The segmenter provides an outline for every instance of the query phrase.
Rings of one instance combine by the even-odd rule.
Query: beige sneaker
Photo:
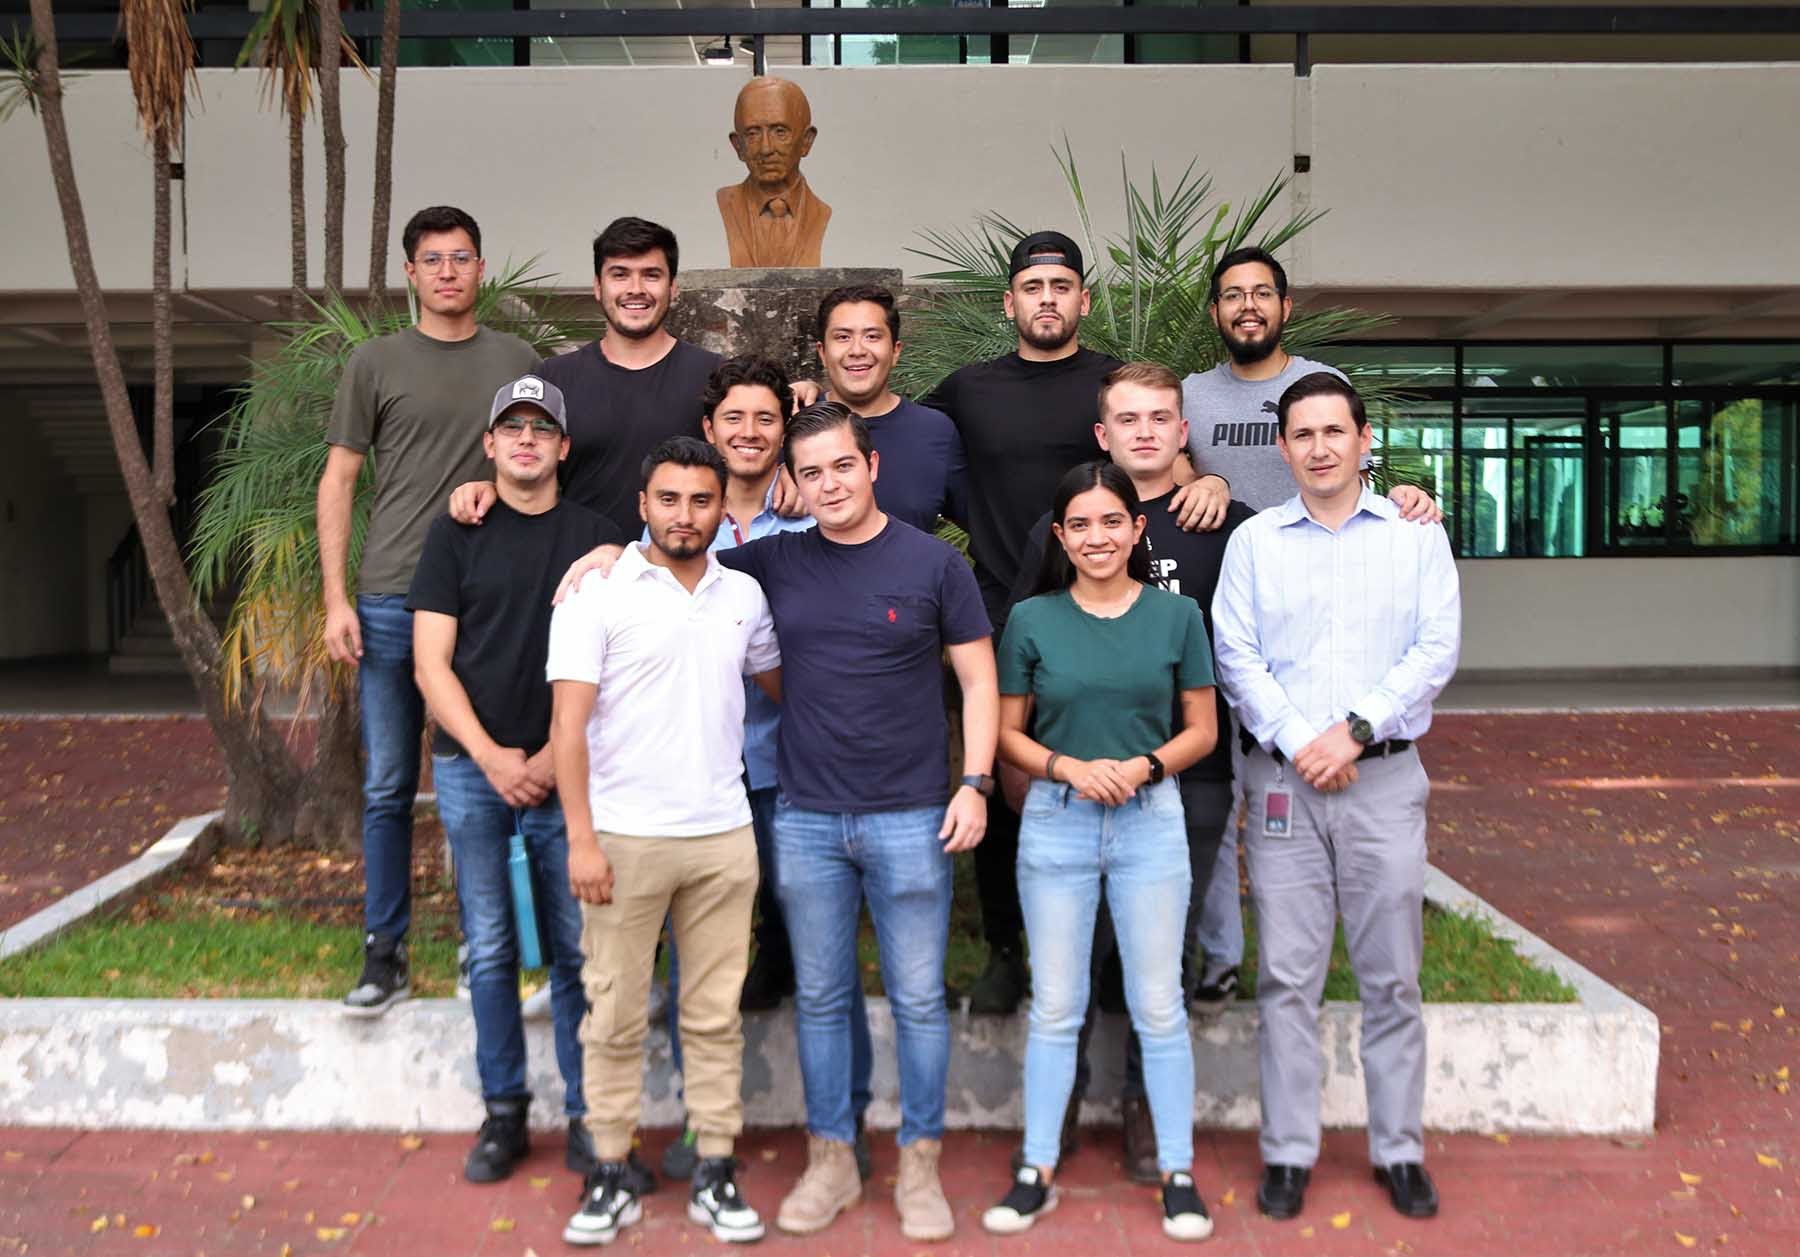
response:
[[[861,1199],[862,1187],[851,1144],[808,1135],[808,1165],[800,1180],[781,1203],[776,1224],[781,1230],[795,1234],[811,1234],[826,1228],[839,1213]]]
[[[942,1141],[921,1138],[901,1148],[899,1170],[894,1195],[895,1206],[900,1218],[902,1234],[912,1241],[934,1242],[949,1239],[955,1230],[953,1215],[941,1187],[938,1170]]]

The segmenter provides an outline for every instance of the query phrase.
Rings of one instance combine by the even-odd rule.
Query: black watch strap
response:
[[[969,774],[961,777],[961,784],[976,790],[980,794],[985,797],[991,797],[995,788],[995,779],[992,775],[978,774]]]
[[[1144,757],[1148,760],[1151,766],[1148,785],[1160,784],[1166,778],[1166,771],[1165,767],[1158,757],[1152,753],[1145,753]]]

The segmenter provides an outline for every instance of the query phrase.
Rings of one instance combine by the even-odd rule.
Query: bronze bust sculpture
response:
[[[816,139],[808,102],[802,90],[789,80],[765,76],[752,79],[737,96],[730,142],[749,172],[743,182],[718,189],[717,200],[727,239],[731,266],[788,267],[817,267],[820,263],[822,241],[832,209],[812,192],[798,166]]]

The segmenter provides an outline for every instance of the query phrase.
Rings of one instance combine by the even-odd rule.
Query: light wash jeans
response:
[[[944,806],[866,813],[828,813],[797,808],[778,796],[774,825],[778,886],[794,956],[796,979],[796,1028],[809,1132],[848,1144],[854,1137],[853,1085],[855,992],[860,989],[856,944],[861,904],[866,895],[879,944],[883,981],[895,1023],[901,1112],[897,1144],[942,1137],[949,1056],[949,1019],[945,1001],[944,968],[952,890],[952,862],[937,835],[944,817]]]
[[[1026,1163],[1048,1167],[1057,1165],[1061,1123],[1075,1080],[1079,1034],[1088,1008],[1094,927],[1103,884],[1122,962],[1128,1010],[1142,1049],[1144,1082],[1156,1134],[1158,1166],[1164,1173],[1191,1168],[1193,1152],[1194,1065],[1181,982],[1181,963],[1191,880],[1184,815],[1178,785],[1173,779],[1142,789],[1127,803],[1111,807],[1080,798],[1071,787],[1043,780],[1033,781],[1023,807],[1018,866],[1020,895],[1032,957],[1033,991],[1024,1069]]]

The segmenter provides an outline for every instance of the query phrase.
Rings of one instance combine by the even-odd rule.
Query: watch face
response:
[[[1368,745],[1373,741],[1373,729],[1371,724],[1365,719],[1358,718],[1350,723],[1349,730],[1353,739],[1361,744]]]

